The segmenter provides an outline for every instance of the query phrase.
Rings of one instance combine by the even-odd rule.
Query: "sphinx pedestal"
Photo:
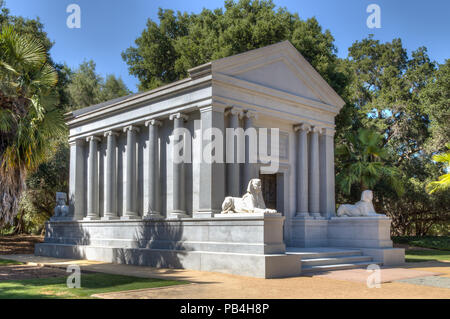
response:
[[[328,242],[329,246],[338,247],[355,247],[360,248],[364,255],[373,257],[374,261],[381,263],[385,266],[396,265],[400,265],[404,263],[404,249],[393,248],[393,244],[390,235],[391,219],[383,215],[372,217],[334,217],[329,220],[328,225]]]

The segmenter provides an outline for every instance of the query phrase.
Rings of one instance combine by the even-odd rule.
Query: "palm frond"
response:
[[[10,131],[12,129],[14,122],[15,124],[15,119],[13,114],[10,110],[6,109],[0,109],[0,132],[6,133]]]

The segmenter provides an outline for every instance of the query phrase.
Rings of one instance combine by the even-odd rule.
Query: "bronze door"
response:
[[[261,174],[260,177],[262,184],[262,193],[265,204],[267,208],[273,209],[277,209],[277,175],[275,174],[267,175],[269,174]]]

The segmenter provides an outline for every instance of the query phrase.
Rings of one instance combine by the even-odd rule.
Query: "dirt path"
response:
[[[19,254],[34,254],[34,246],[35,244],[43,242],[43,236],[21,235],[14,235],[12,236],[0,236],[0,255]]]
[[[6,280],[36,279],[37,278],[60,277],[67,276],[67,273],[63,269],[39,266],[21,265],[12,265],[8,266],[0,266],[0,282]]]

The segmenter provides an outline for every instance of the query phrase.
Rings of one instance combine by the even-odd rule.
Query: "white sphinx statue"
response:
[[[337,216],[340,217],[346,216],[350,217],[367,216],[385,216],[376,213],[372,202],[373,198],[373,192],[370,190],[362,191],[361,200],[354,205],[346,204],[340,205],[337,211]]]
[[[69,213],[69,208],[66,204],[67,200],[67,194],[62,192],[57,192],[56,195],[56,205],[54,211],[54,217],[58,218],[63,217],[68,217]]]
[[[235,213],[269,213],[273,214],[278,212],[275,210],[266,208],[262,195],[261,186],[261,179],[252,179],[249,183],[247,188],[247,192],[242,198],[232,197],[226,197],[222,205],[222,214]]]

